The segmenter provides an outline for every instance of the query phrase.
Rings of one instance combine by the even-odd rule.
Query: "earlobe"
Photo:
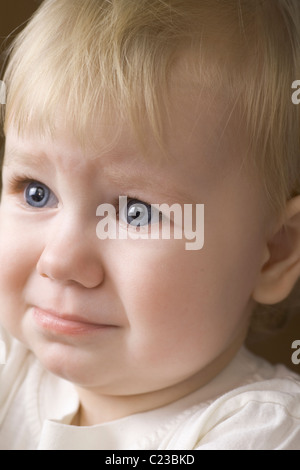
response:
[[[258,303],[271,305],[281,302],[289,295],[300,276],[300,196],[296,196],[287,203],[282,222],[272,237],[266,245],[266,251],[269,255],[266,262],[263,263],[252,297]]]

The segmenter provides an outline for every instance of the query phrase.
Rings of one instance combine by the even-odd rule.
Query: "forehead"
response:
[[[115,106],[102,110],[97,117],[87,118],[85,127],[83,131],[83,139],[75,132],[68,115],[61,106],[51,124],[42,131],[29,121],[27,125],[17,130],[14,125],[14,116],[10,120],[11,124],[7,129],[7,138],[15,140],[19,134],[23,140],[51,139],[63,142],[74,148],[82,147],[87,155],[92,156],[99,153],[105,155],[119,145],[138,151],[143,156],[154,158],[164,153],[173,159],[177,156],[176,148],[181,144],[185,147],[195,144],[203,147],[209,145],[216,148],[231,140],[231,144],[237,140],[237,134],[241,137],[242,124],[234,108],[234,104],[219,93],[192,82],[181,74],[172,84],[170,89],[168,107],[160,109],[162,125],[161,132],[161,140],[153,133],[153,129],[147,118],[142,122],[135,123],[137,130],[128,116]],[[243,139],[246,133],[243,129]],[[185,156],[181,154],[180,159]],[[234,134],[235,139],[231,139]]]
[[[186,146],[196,141],[202,146],[208,143],[215,144],[216,148],[234,135],[241,135],[242,123],[237,114],[234,101],[221,90],[209,87],[195,79],[194,75],[186,70],[182,71],[184,61],[180,61],[174,69],[167,94],[168,98],[156,108],[154,117],[161,122],[160,135],[155,134],[152,123],[147,113],[138,121],[132,122],[130,112],[126,113],[121,105],[107,102],[105,107],[100,107],[96,115],[82,117],[78,115],[71,118],[64,105],[63,97],[51,122],[45,120],[45,125],[39,127],[34,116],[28,119],[26,123],[21,124],[17,115],[8,116],[6,132],[8,137],[9,129],[15,129],[24,139],[48,136],[62,141],[66,135],[70,145],[83,147],[87,155],[98,153],[105,154],[121,143],[128,147],[135,148],[141,146],[140,150],[143,155],[160,158],[162,152],[174,158],[178,144],[182,143]],[[84,123],[84,127],[73,125],[73,120]],[[37,101],[36,115],[40,116],[39,105]],[[247,135],[243,128],[243,139]]]

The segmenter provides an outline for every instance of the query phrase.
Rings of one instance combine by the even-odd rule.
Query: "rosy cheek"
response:
[[[23,303],[24,295],[24,289],[29,278],[35,270],[37,255],[37,244],[33,243],[34,237],[34,229],[31,233],[30,227],[15,214],[11,215],[9,209],[4,206],[0,213],[0,300],[1,304],[0,309],[0,316],[4,308],[4,304],[10,310]]]
[[[130,306],[129,312],[136,312],[136,322],[150,325],[154,330],[158,330],[164,326],[174,324],[175,321],[182,325],[182,312],[189,310],[189,306],[199,298],[199,286],[201,286],[201,265],[198,258],[192,265],[190,252],[184,252],[180,244],[164,243],[164,249],[159,248],[160,241],[153,241],[153,245],[144,243],[143,249],[132,258],[132,263],[129,258],[127,263],[123,265],[123,271],[117,269],[119,279],[114,278],[118,286],[120,286],[119,293],[124,305]],[[134,260],[139,259],[138,263]]]
[[[0,272],[0,279],[1,283],[0,287],[3,292],[3,286],[10,285],[17,287],[23,285],[24,280],[28,274],[29,269],[32,269],[32,254],[31,250],[26,249],[22,244],[18,244],[13,241],[6,239],[0,238],[0,263],[1,267]]]

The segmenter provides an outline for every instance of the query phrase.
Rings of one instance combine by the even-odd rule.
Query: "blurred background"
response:
[[[23,22],[28,20],[28,19],[41,2],[40,0],[1,0],[1,14],[0,21],[1,33],[1,37],[9,35],[14,29],[20,26]]]
[[[2,79],[3,72],[3,68],[5,64],[5,51],[11,40],[22,28],[36,9],[41,4],[41,0],[1,0],[0,29],[0,79]],[[3,148],[3,139],[0,135],[0,148]]]
[[[41,0],[1,0],[0,30],[1,46],[1,57],[3,61],[2,52],[3,54],[3,49],[7,43],[8,36],[14,37],[17,28],[18,31],[26,22],[35,10],[37,9],[41,2]]]
[[[296,311],[280,329],[267,334],[254,336],[248,343],[249,349],[275,363],[281,362],[291,369],[300,374],[300,364],[293,364],[291,357],[295,350],[291,348],[292,344],[295,340],[300,340],[300,312]],[[41,3],[41,0],[1,0],[0,33],[0,68],[1,74],[0,79],[2,78],[5,56],[5,50],[11,40],[25,25],[28,20]],[[1,148],[3,145],[3,139],[0,140]]]

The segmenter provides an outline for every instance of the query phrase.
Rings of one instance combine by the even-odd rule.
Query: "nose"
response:
[[[65,216],[64,220],[60,220],[53,224],[52,230],[47,234],[43,250],[38,260],[36,268],[38,273],[42,276],[61,283],[76,283],[88,288],[94,288],[100,285],[104,279],[104,272],[99,251],[99,241],[96,235],[96,229],[85,229],[84,225],[74,218]]]

